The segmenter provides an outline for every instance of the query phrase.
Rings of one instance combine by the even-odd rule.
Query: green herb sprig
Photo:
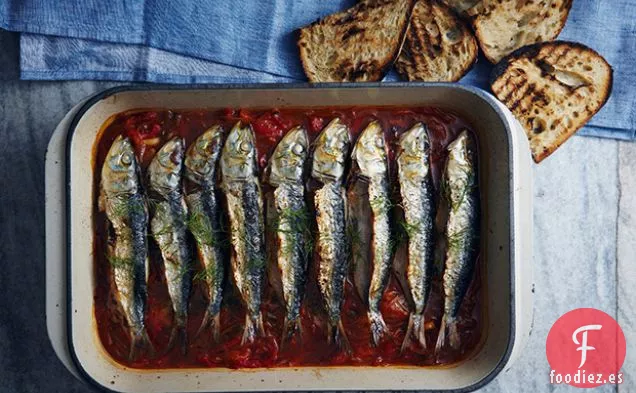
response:
[[[274,224],[274,228],[275,232],[290,235],[287,239],[292,240],[286,243],[283,253],[288,256],[292,254],[297,247],[299,241],[303,240],[303,249],[305,256],[309,256],[313,251],[314,243],[313,245],[312,221],[306,208],[295,209],[286,208],[280,210]],[[294,235],[301,235],[299,237]]]

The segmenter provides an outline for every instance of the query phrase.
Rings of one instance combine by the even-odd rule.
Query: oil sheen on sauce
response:
[[[400,354],[408,320],[408,307],[398,281],[392,277],[383,297],[381,310],[390,331],[389,337],[377,347],[371,345],[366,309],[349,280],[346,285],[343,309],[343,323],[352,346],[350,356],[327,342],[326,318],[315,277],[314,264],[310,262],[305,297],[301,312],[303,340],[294,339],[282,348],[278,345],[284,319],[284,305],[267,285],[264,290],[262,308],[266,337],[257,338],[253,344],[240,345],[244,318],[244,308],[229,276],[226,280],[221,317],[221,337],[218,344],[205,332],[195,337],[207,305],[204,282],[194,281],[189,308],[187,353],[183,355],[177,347],[166,352],[173,317],[159,252],[153,241],[149,241],[150,264],[146,323],[156,354],[141,353],[133,362],[128,359],[129,341],[125,320],[113,295],[114,287],[106,254],[109,222],[93,200],[93,223],[96,234],[94,243],[95,315],[99,336],[104,347],[114,360],[128,367],[148,369],[225,367],[234,368],[318,366],[367,366],[371,365],[430,366],[450,365],[464,360],[478,349],[484,333],[484,301],[481,286],[481,264],[478,259],[474,277],[460,311],[461,347],[456,351],[447,346],[437,355],[432,353],[442,314],[441,262],[436,268],[430,299],[426,312],[428,350],[421,349],[415,344]],[[389,149],[389,162],[393,185],[396,177],[393,159],[396,137],[419,120],[428,125],[432,146],[432,171],[437,191],[446,155],[446,147],[462,129],[471,127],[456,115],[436,108],[426,107],[401,108],[393,107],[348,107],[344,108],[261,110],[198,110],[172,111],[164,109],[125,112],[114,116],[101,131],[94,150],[94,195],[98,195],[101,168],[110,145],[118,134],[128,135],[134,143],[141,166],[145,169],[155,153],[165,141],[176,135],[182,136],[188,145],[211,125],[222,124],[227,131],[239,120],[250,122],[255,130],[260,167],[264,168],[275,145],[292,126],[301,124],[305,126],[312,141],[331,119],[338,116],[349,126],[354,139],[372,119],[379,120],[385,131]],[[195,260],[196,270],[201,268]]]

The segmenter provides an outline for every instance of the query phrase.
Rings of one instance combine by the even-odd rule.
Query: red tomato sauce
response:
[[[115,115],[101,131],[94,150],[94,228],[96,233],[94,246],[95,314],[99,336],[105,349],[115,361],[129,367],[148,369],[224,367],[232,368],[323,366],[347,365],[351,366],[388,365],[437,366],[456,363],[466,359],[478,349],[484,334],[485,301],[481,289],[483,267],[478,259],[474,277],[461,307],[459,318],[460,350],[452,350],[447,344],[438,355],[433,351],[443,312],[443,292],[441,282],[441,266],[437,267],[425,315],[428,349],[421,348],[415,343],[400,354],[408,321],[409,307],[399,282],[393,276],[383,296],[381,310],[390,332],[378,348],[372,345],[365,303],[358,296],[350,276],[346,284],[342,316],[345,329],[352,347],[352,354],[346,354],[336,345],[327,343],[327,320],[316,281],[315,261],[310,261],[305,296],[301,312],[302,340],[297,336],[282,349],[279,344],[282,332],[285,306],[269,284],[264,288],[262,307],[266,336],[258,338],[252,344],[240,345],[246,312],[229,274],[226,278],[221,315],[221,338],[216,344],[208,331],[195,337],[207,305],[205,283],[195,280],[190,298],[187,353],[183,355],[177,345],[170,350],[166,349],[172,327],[173,315],[160,253],[151,237],[149,243],[150,264],[146,322],[155,353],[143,352],[133,361],[128,359],[130,341],[125,319],[116,301],[110,266],[106,256],[109,223],[104,213],[99,211],[97,199],[102,165],[111,143],[118,134],[126,135],[133,141],[139,162],[144,170],[164,142],[178,134],[186,140],[186,146],[212,125],[222,124],[227,132],[238,120],[251,122],[256,134],[260,168],[264,168],[276,144],[291,127],[304,124],[312,141],[331,119],[338,117],[349,126],[354,139],[372,119],[380,121],[386,133],[393,184],[396,176],[393,161],[396,137],[420,120],[428,126],[432,149],[432,171],[437,191],[448,145],[463,129],[472,128],[454,113],[431,107],[404,108],[388,107],[349,107],[344,108],[263,110],[241,109],[171,111],[170,110],[132,111]],[[268,193],[268,186],[263,184],[264,193]]]

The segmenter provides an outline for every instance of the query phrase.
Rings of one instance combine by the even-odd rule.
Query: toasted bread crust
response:
[[[550,155],[599,111],[607,101],[611,93],[613,81],[613,70],[604,58],[595,51],[582,44],[562,41],[531,45],[517,50],[502,60],[493,70],[490,81],[493,92],[511,111],[522,125],[528,137],[533,158],[538,163]]]
[[[473,27],[483,53],[490,62],[497,63],[504,57],[520,47],[541,42],[547,42],[556,39],[564,27],[572,5],[572,0],[528,0],[524,2],[514,1],[483,0],[464,12],[472,19]]]
[[[380,81],[397,58],[405,38],[413,0],[366,0],[345,11],[330,15],[299,30],[299,38],[297,42],[304,71],[310,82]]]
[[[478,48],[476,40],[469,28],[449,7],[436,0],[418,0],[414,6],[404,46],[396,63],[396,69],[404,77],[410,81],[442,81],[453,82],[459,80],[467,73],[477,60]]]

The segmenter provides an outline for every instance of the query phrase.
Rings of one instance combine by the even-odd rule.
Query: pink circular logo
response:
[[[580,308],[569,312],[560,317],[553,325],[547,337],[546,348],[547,359],[551,367],[550,376],[550,382],[556,384],[568,384],[572,386],[585,388],[596,387],[607,383],[614,384],[622,383],[622,375],[620,371],[626,355],[626,345],[624,333],[616,321],[609,315],[599,310],[591,308]]]

